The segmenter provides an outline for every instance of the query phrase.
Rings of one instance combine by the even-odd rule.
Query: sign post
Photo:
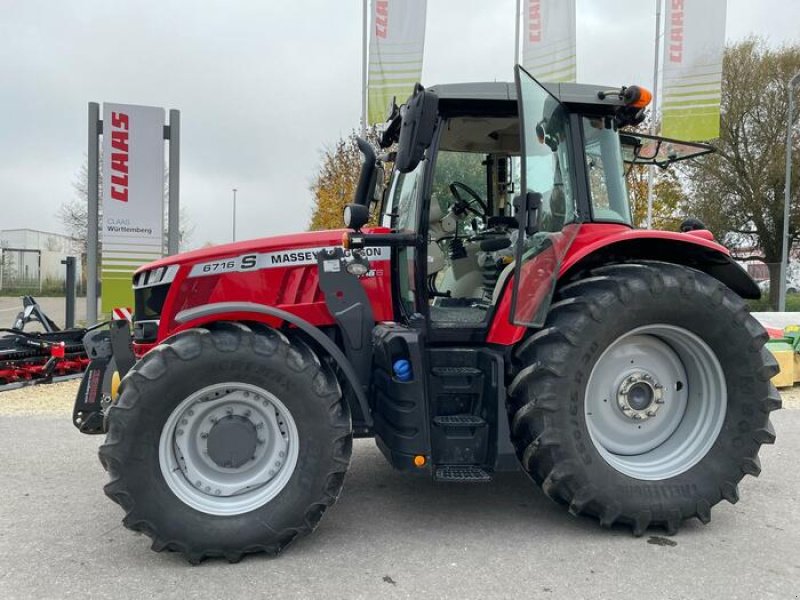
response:
[[[132,274],[139,266],[164,256],[164,140],[169,140],[168,224],[167,249],[169,255],[179,251],[180,228],[179,174],[180,170],[180,111],[170,109],[168,126],[164,124],[164,108],[118,104],[103,104],[103,121],[99,117],[99,103],[90,102],[88,107],[87,256],[87,322],[91,324],[97,322],[98,272],[98,257],[102,255],[100,270],[102,278],[102,313],[111,313],[114,308],[132,306]],[[99,138],[103,134],[102,190],[101,190]]]
[[[102,284],[101,307],[104,313],[111,312],[114,308],[132,306],[132,275],[140,265],[163,257],[164,135],[164,108],[105,103],[103,109],[103,176],[102,255],[101,266]]]
[[[165,136],[169,141],[168,169],[169,173],[168,196],[168,255],[178,254],[180,243],[180,212],[179,193],[180,171],[180,111],[172,108],[169,112],[169,125]]]
[[[86,316],[88,326],[98,321],[97,307],[98,259],[99,242],[98,238],[99,230],[98,216],[99,212],[99,136],[102,132],[102,123],[99,119],[99,104],[91,101],[88,106],[88,141],[87,164],[87,199],[88,203],[87,212],[87,276],[86,297],[87,305]]]

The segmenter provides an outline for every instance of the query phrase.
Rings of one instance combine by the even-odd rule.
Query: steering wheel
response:
[[[462,182],[454,181],[448,186],[451,193],[456,199],[459,207],[465,209],[483,219],[488,216],[488,209],[486,204],[477,192]],[[480,206],[484,213],[479,212],[472,207],[469,202],[464,199],[458,189],[462,190],[468,195]]]

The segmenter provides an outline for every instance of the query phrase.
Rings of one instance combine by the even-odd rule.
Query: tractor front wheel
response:
[[[267,327],[220,322],[209,329],[197,329],[179,333],[148,353],[122,381],[118,402],[109,410],[107,437],[99,456],[111,479],[105,488],[106,494],[125,509],[124,526],[152,537],[152,549],[181,551],[192,563],[216,555],[234,561],[251,552],[277,553],[297,537],[313,531],[324,511],[338,498],[350,457],[352,436],[349,412],[334,374],[306,344]]]
[[[522,342],[516,353],[518,371],[509,389],[512,437],[523,467],[550,497],[569,506],[569,512],[597,517],[602,525],[627,524],[639,536],[652,524],[674,534],[683,520],[694,516],[707,524],[712,506],[723,500],[738,501],[738,483],[745,474],[759,475],[759,447],[776,439],[768,413],[781,406],[779,396],[770,379],[777,371],[775,360],[763,346],[768,337],[741,299],[716,279],[693,269],[665,263],[643,262],[607,266],[593,271],[586,277],[561,287],[543,328]]]

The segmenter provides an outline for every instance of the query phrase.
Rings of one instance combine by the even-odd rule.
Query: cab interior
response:
[[[513,198],[520,193],[521,170],[519,120],[514,110],[476,115],[462,109],[443,114],[438,126],[438,135],[426,159],[412,172],[396,175],[389,190],[389,213],[384,223],[399,231],[425,232],[427,240],[424,258],[413,248],[402,249],[398,264],[401,303],[406,314],[420,311],[418,302],[423,302],[433,328],[481,328],[487,325],[514,268],[518,229]],[[538,216],[540,229],[557,232],[567,223],[590,219],[632,225],[619,138],[611,118],[583,116],[572,121],[582,130],[558,151],[547,147],[528,158],[528,163],[543,168],[549,174],[535,183],[544,200]],[[592,209],[581,211],[572,182],[576,177],[573,156],[585,156],[585,164],[579,171],[587,177]],[[579,155],[571,151],[576,142],[583,146]],[[425,266],[424,273],[417,272],[421,264]]]

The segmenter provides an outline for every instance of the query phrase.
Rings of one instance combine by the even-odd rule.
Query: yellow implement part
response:
[[[772,378],[773,384],[777,387],[790,387],[794,385],[795,379],[795,352],[791,345],[783,342],[777,342],[775,343],[768,343],[767,347],[776,359],[780,368],[780,372]]]
[[[112,375],[111,388],[111,397],[112,401],[116,401],[121,380],[118,371],[114,371]]]
[[[795,383],[800,382],[800,354],[796,353],[794,355],[794,376],[793,378]]]

